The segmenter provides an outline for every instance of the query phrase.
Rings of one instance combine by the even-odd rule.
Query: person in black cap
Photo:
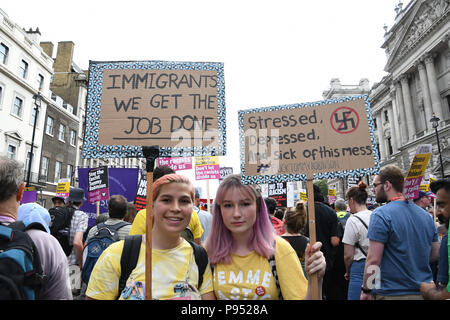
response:
[[[430,206],[431,201],[429,197],[430,193],[426,193],[426,192],[420,190],[417,198],[413,200],[414,203],[425,210],[428,211],[428,207]]]
[[[65,205],[65,200],[64,198],[59,196],[56,196],[51,199],[53,204],[53,206],[54,208],[59,207],[64,207]]]

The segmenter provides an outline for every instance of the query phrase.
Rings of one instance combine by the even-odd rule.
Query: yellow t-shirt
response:
[[[146,209],[142,209],[136,215],[128,235],[132,235],[145,234],[146,232]],[[203,231],[197,212],[193,210],[190,221],[188,226],[194,235],[194,239],[198,239],[202,237]]]
[[[242,256],[232,253],[232,264],[216,264],[214,267],[214,289],[217,300],[278,300],[278,290],[267,258],[260,255],[254,251],[244,256]],[[289,243],[280,237],[276,237],[276,250],[275,254],[276,268],[282,294],[284,300],[301,300],[305,299],[308,287],[308,283],[304,275],[298,258],[296,253]]]
[[[181,298],[185,295],[182,289],[187,278],[187,283],[197,289],[198,282],[198,270],[195,260],[192,247],[184,238],[182,243],[173,249],[163,250],[152,249],[152,298],[161,300],[177,298]],[[119,241],[112,244],[103,252],[92,271],[86,293],[88,297],[100,300],[111,300],[116,299],[118,292],[118,285],[121,272],[120,260],[124,245],[124,241]],[[128,280],[125,289],[121,292],[127,292],[130,294],[121,295],[119,300],[139,300],[145,298],[145,240],[141,245],[137,266],[132,272]],[[213,291],[213,287],[211,270],[208,263],[203,276],[203,282],[199,291],[200,295]]]

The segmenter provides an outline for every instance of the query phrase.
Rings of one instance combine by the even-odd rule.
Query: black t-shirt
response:
[[[335,252],[334,248],[331,243],[331,237],[334,236],[339,237],[338,219],[336,214],[334,210],[325,204],[320,202],[314,202],[315,212],[316,240],[321,242],[322,246],[321,250],[325,257],[327,265],[327,269],[332,266],[333,258]],[[307,224],[305,230],[305,235],[309,238],[309,224]],[[309,222],[309,215],[308,220]]]
[[[281,237],[288,241],[294,250],[295,250],[300,261],[304,261],[305,255],[304,257],[306,247],[309,242],[308,238],[302,235],[296,236],[286,236],[282,235]]]

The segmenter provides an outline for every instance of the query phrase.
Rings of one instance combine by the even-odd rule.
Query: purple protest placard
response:
[[[109,199],[108,176],[108,167],[106,166],[90,169],[88,173],[88,195],[89,203],[92,203],[100,201]]]
[[[110,195],[115,195],[119,194],[122,195],[130,202],[134,201],[138,185],[139,168],[108,168],[108,177],[109,191]],[[79,209],[88,214],[89,218],[89,227],[95,224],[97,208],[95,203],[91,204],[87,201],[82,204],[84,205]],[[86,195],[88,192],[88,176],[89,168],[78,168],[79,186],[80,188],[84,189]],[[100,214],[108,212],[107,204],[108,200],[100,200]]]
[[[32,202],[36,202],[37,200],[37,191],[24,191],[22,198],[20,202],[20,204],[30,203]]]

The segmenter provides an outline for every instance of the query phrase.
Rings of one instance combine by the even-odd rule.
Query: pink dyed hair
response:
[[[213,217],[211,227],[210,235],[205,245],[206,246],[211,264],[222,263],[227,264],[231,264],[231,250],[233,246],[233,238],[231,233],[224,224],[220,208],[220,205],[226,193],[233,188],[239,188],[243,193],[248,194],[256,201],[257,207],[257,213],[255,223],[253,227],[252,234],[249,240],[249,246],[260,255],[268,258],[274,254],[275,232],[269,216],[267,208],[264,200],[260,193],[255,188],[250,185],[242,185],[240,175],[231,175],[225,178],[219,186],[213,206]]]

